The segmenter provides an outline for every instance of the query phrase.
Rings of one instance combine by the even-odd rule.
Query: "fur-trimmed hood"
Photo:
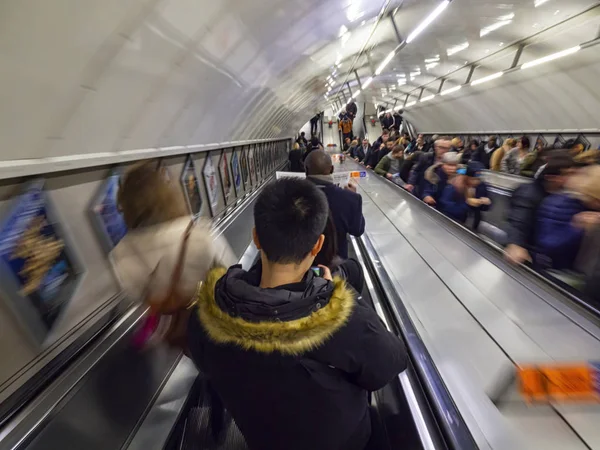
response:
[[[440,177],[438,173],[438,167],[441,170],[442,163],[437,163],[427,168],[424,176],[426,180],[432,184],[437,185],[440,181]]]
[[[199,287],[198,298],[198,311],[200,323],[212,341],[221,344],[231,344],[262,353],[270,353],[277,352],[292,355],[298,355],[314,349],[321,345],[332,335],[347,323],[355,304],[354,294],[346,285],[342,279],[338,278],[331,282],[315,277],[310,271],[301,283],[274,289],[263,289],[258,286],[260,279],[260,266],[248,272],[242,270],[240,266],[235,266],[227,270],[223,268],[217,268],[210,271],[206,281]]]

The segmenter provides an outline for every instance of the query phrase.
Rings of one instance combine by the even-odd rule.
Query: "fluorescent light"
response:
[[[536,8],[548,2],[550,0],[535,0],[534,3],[534,7]]]
[[[405,106],[405,108],[411,107],[415,105],[416,105],[417,102],[415,101],[414,101],[407,103]]]
[[[483,37],[500,28],[512,23],[512,19],[507,20],[499,21],[487,27],[482,28],[480,31],[480,37]]]
[[[539,65],[559,58],[573,54],[580,50],[581,46],[578,45],[574,47],[552,54],[532,61],[525,63],[521,66],[521,69],[525,69]]]
[[[393,108],[395,111],[400,111],[398,110],[402,109],[402,106],[397,106]]]
[[[395,51],[391,51],[386,57],[377,69],[375,73],[375,75],[380,75],[381,73],[389,63],[394,57],[395,55]]]
[[[370,77],[363,83],[362,88],[365,89],[373,82],[373,77]]]
[[[341,44],[342,48],[344,48],[347,42],[350,38],[352,33],[348,32],[344,34],[341,39]]]
[[[457,86],[452,88],[450,88],[441,92],[442,97],[443,96],[456,92],[462,88],[462,85]]]
[[[360,88],[359,90],[355,91],[353,95],[352,96],[353,99],[357,97],[361,92]]]
[[[511,20],[514,19],[515,15],[514,13],[511,13],[498,17],[498,20],[501,21]]]
[[[440,56],[438,55],[434,56],[436,57],[428,58],[424,59],[425,64],[426,63],[430,63],[439,62],[440,60]]]
[[[501,77],[504,73],[505,72],[498,72],[496,73],[491,75],[471,82],[471,86],[473,86],[487,82]]]
[[[418,35],[439,16],[447,7],[451,2],[448,0],[443,0],[436,8],[424,21],[420,23],[414,31],[410,34],[406,40],[407,43],[410,43],[415,40]]]
[[[407,83],[406,79],[399,79],[398,82],[398,86],[403,86],[407,84]]]
[[[421,103],[429,101],[433,99],[434,97],[435,99],[435,95],[436,94],[425,97],[420,100]]]
[[[344,25],[343,24],[340,28],[338,36],[341,37],[348,32],[348,28]]]
[[[327,101],[328,100],[328,96],[326,95],[324,95],[324,97]]]
[[[458,45],[447,49],[447,55],[450,56],[454,55],[454,54],[466,49],[470,46],[469,42],[464,42],[466,43],[460,44]]]
[[[436,67],[438,64],[439,66],[439,62],[434,62],[430,63],[425,65],[427,66],[425,66],[427,70],[429,70]]]

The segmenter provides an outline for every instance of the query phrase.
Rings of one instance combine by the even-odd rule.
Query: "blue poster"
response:
[[[107,178],[97,201],[93,206],[93,210],[95,218],[103,235],[102,237],[107,243],[107,250],[109,251],[117,245],[127,232],[127,228],[122,215],[119,210],[117,197],[119,188],[120,176],[114,173]]]
[[[231,166],[235,184],[236,188],[236,192],[240,188],[241,184],[241,176],[238,155],[238,153],[234,151],[231,162]]]
[[[61,226],[54,222],[49,212],[48,200],[42,188],[43,184],[39,182],[31,185],[24,194],[20,195],[0,228],[0,257],[3,281],[2,290],[16,302],[15,309],[19,311],[29,313],[32,307],[38,317],[23,317],[24,322],[30,323],[41,321],[47,331],[52,327],[74,288],[77,277],[74,261],[69,257],[64,240],[59,230]],[[44,334],[37,330],[33,330],[35,334]]]

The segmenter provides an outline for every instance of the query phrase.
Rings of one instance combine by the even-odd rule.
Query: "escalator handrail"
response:
[[[364,235],[358,241],[364,254],[368,256],[373,271],[377,276],[385,293],[389,296],[389,304],[391,311],[405,340],[414,365],[424,385],[447,441],[452,449],[471,450],[479,449],[464,419],[443,380],[427,348],[413,322],[408,311],[383,265],[379,256],[368,236]]]

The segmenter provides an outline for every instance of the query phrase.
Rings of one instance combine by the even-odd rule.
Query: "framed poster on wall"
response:
[[[234,189],[236,197],[241,196],[243,192],[241,188],[242,184],[242,178],[239,159],[238,155],[239,151],[234,148],[232,153],[231,160],[231,173],[233,177],[233,181]]]
[[[199,182],[195,168],[195,165],[191,155],[188,155],[181,176],[181,182],[183,190],[190,212],[193,216],[200,214],[202,207],[202,200]]]
[[[47,194],[43,189],[43,181],[39,180],[28,184],[23,192],[12,203],[0,227],[0,287],[4,298],[35,342],[41,346],[70,301],[84,272],[83,266],[67,236],[65,231]]]
[[[229,172],[229,168],[226,148],[221,151],[221,154],[218,165],[219,169],[219,177],[225,205],[226,206],[231,202],[232,198],[232,190],[233,192],[231,177]]]
[[[249,180],[248,167],[247,153],[249,149],[249,147],[243,147],[241,151],[240,160],[240,164],[242,175],[243,185],[244,183],[244,188],[247,193],[248,189]]]
[[[119,171],[115,169],[109,175],[103,183],[94,198],[90,209],[92,222],[102,245],[107,254],[117,245],[127,232],[127,227],[118,206],[118,194],[121,176]]]
[[[249,147],[247,154],[248,163],[249,177],[249,181],[251,186],[256,186],[256,182],[255,163],[254,157],[255,153],[255,145],[253,145]]]
[[[202,174],[209,202],[211,217],[215,216],[218,206],[218,189],[217,176],[215,168],[213,163],[212,158],[211,152],[208,152],[205,158]]]

